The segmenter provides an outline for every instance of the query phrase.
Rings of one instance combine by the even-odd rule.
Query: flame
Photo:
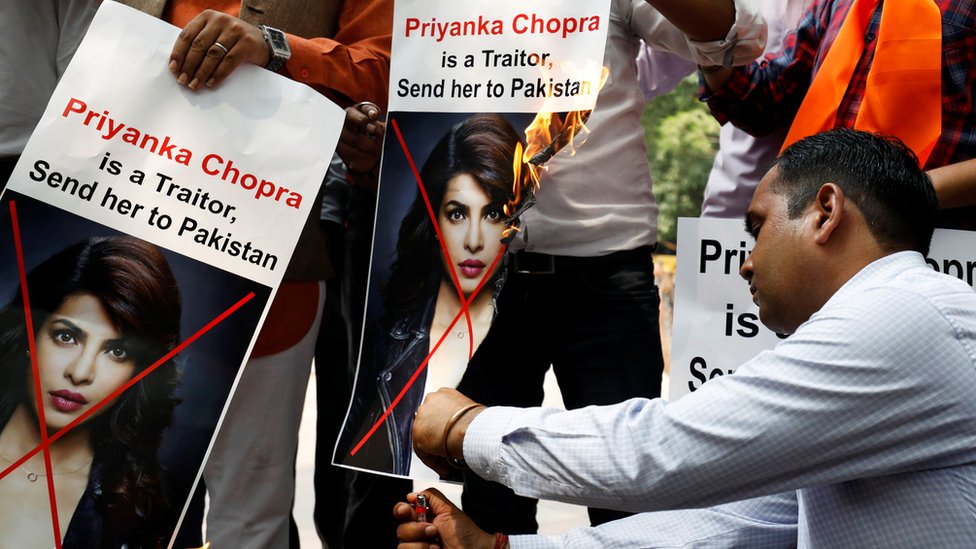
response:
[[[584,110],[572,111],[563,115],[545,110],[539,112],[525,129],[526,145],[517,144],[513,159],[513,168],[514,174],[512,198],[504,207],[503,211],[510,221],[508,226],[503,233],[503,240],[509,241],[520,231],[517,217],[534,203],[534,195],[541,185],[541,173],[546,170],[546,163],[561,150],[568,145],[571,156],[576,154],[576,147],[584,143],[589,132],[586,123],[593,110]],[[603,67],[597,90],[602,89],[609,74],[608,67]],[[581,138],[577,144],[577,135]]]

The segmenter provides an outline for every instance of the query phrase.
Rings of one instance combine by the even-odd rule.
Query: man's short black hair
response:
[[[937,197],[928,175],[920,169],[916,155],[898,139],[862,131],[840,128],[811,136],[796,142],[783,151],[773,164],[778,171],[776,180],[770,186],[770,190],[788,197],[788,215],[794,219],[813,201],[820,187],[827,182],[836,183],[863,214],[871,232],[880,245],[890,251],[911,249],[927,255],[939,208]]]

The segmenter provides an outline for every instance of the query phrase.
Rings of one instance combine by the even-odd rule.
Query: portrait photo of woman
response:
[[[511,199],[514,176],[513,159],[521,137],[505,117],[497,114],[475,114],[454,123],[435,144],[419,172],[427,200],[413,179],[414,198],[400,224],[388,277],[378,287],[378,298],[367,306],[367,322],[354,395],[335,459],[338,463],[395,474],[437,478],[435,474],[413,457],[411,431],[414,412],[426,393],[458,384],[473,350],[482,342],[494,317],[493,298],[500,286],[502,239],[507,220],[502,208]],[[429,356],[427,363],[379,428],[353,456],[348,454],[387,410]],[[469,301],[467,317],[462,312],[463,303]],[[371,278],[370,294],[377,291]],[[436,227],[427,205],[436,217]]]
[[[50,437],[92,409],[96,411],[49,445],[52,479],[47,478],[44,453],[39,452],[0,479],[0,547],[55,547],[48,479],[53,480],[63,548],[165,548],[182,501],[174,501],[166,472],[156,459],[164,430],[169,426],[178,400],[174,395],[179,380],[176,365],[171,359],[105,405],[99,404],[175,347],[180,339],[181,295],[166,258],[156,246],[131,236],[91,237],[57,252],[27,272],[26,278],[33,329],[29,335],[20,286],[0,312],[0,470],[5,470],[42,443],[41,418]],[[28,335],[35,340],[32,358]],[[36,362],[38,377],[34,378],[32,362]]]

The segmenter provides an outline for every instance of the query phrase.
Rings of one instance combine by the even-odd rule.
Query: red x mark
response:
[[[62,545],[50,455],[50,445],[86,420],[104,406],[113,401],[124,392],[181,352],[188,346],[255,297],[252,291],[147,368],[50,437],[48,435],[43,406],[37,406],[41,435],[41,443],[0,473],[1,480],[39,452],[44,452],[45,466],[56,549],[61,549]],[[34,334],[19,225],[15,201],[9,203],[19,273],[33,375],[36,402],[42,402],[39,371]]]
[[[441,344],[463,315],[466,320],[469,334],[473,334],[469,310],[469,306],[481,290],[494,271],[507,249],[505,244],[494,259],[470,297],[465,300],[455,269],[449,269],[454,286],[461,302],[461,309],[422,362],[418,366],[414,373],[381,416],[351,451],[349,455],[354,456],[379,428],[414,383],[419,375],[425,368]],[[415,179],[438,238],[438,242],[449,266],[454,264],[445,242],[435,213],[418,170],[398,126],[397,121],[393,118],[390,123],[405,155]],[[469,361],[473,353],[473,337],[469,337]]]

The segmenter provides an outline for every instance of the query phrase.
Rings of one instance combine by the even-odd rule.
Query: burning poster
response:
[[[398,0],[395,5],[389,112],[386,129],[362,344],[354,393],[334,457],[335,464],[401,476],[431,479],[438,476],[414,457],[410,432],[414,413],[427,392],[456,385],[494,318],[494,298],[501,286],[508,242],[519,232],[518,215],[532,205],[534,188],[545,183],[545,163],[556,154],[568,154],[585,139],[585,122],[603,82],[602,62],[608,26],[609,1],[528,3],[486,1],[464,2]]]
[[[114,2],[105,2],[53,95],[0,200],[0,531],[24,547],[170,547],[228,399],[315,199],[342,124],[343,112],[312,90],[253,66],[242,66],[220,87],[196,93],[179,86],[166,65],[179,29]]]
[[[744,231],[741,220],[708,218],[680,218],[679,222],[671,360],[668,399],[672,401],[698,389],[709,380],[734,373],[736,368],[764,350],[773,348],[781,337],[763,326],[747,285],[738,273],[754,244],[753,238]],[[935,229],[927,262],[933,269],[959,278],[976,288],[976,232]]]

